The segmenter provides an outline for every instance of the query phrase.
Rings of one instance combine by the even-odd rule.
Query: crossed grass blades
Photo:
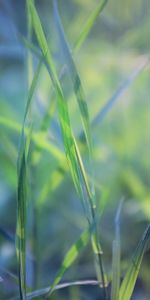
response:
[[[42,64],[44,62],[49,72],[56,95],[58,107],[60,125],[61,127],[66,155],[68,163],[76,189],[85,209],[89,227],[80,237],[78,241],[73,245],[64,258],[62,265],[49,289],[43,292],[48,298],[56,288],[67,268],[69,268],[81,251],[86,245],[91,236],[92,245],[94,253],[99,264],[102,284],[104,291],[104,297],[108,300],[108,295],[106,285],[106,277],[103,266],[102,257],[102,251],[98,239],[97,223],[95,211],[96,207],[96,201],[92,183],[86,173],[76,139],[73,134],[66,100],[63,93],[63,84],[57,74],[54,62],[45,37],[40,20],[37,13],[33,1],[28,1],[31,26],[33,26],[42,53],[41,58],[30,87],[28,97],[20,141],[20,148],[18,156],[18,203],[17,230],[16,234],[17,238],[17,251],[19,271],[19,279],[20,299],[24,299],[42,295],[41,290],[28,294],[26,284],[26,227],[27,195],[26,191],[27,187],[27,167],[29,147],[31,138],[36,139],[35,135],[32,132],[32,128],[30,124],[25,127],[27,117]],[[116,237],[113,246],[113,279],[111,299],[122,299],[126,300],[131,298],[147,242],[149,237],[150,231],[149,226],[146,230],[138,246],[120,288],[120,237],[118,216],[116,219]],[[72,79],[74,92],[79,106],[83,127],[89,151],[89,160],[92,165],[92,144],[90,130],[90,125],[87,107],[80,78],[77,71],[63,31],[57,7],[56,1],[54,1],[54,12],[58,33],[64,54],[64,60],[67,65]],[[80,47],[94,23],[97,17],[105,5],[107,1],[103,1],[89,19],[76,44],[76,50]],[[59,151],[55,152],[54,146],[49,146],[55,154],[57,153],[60,161],[63,155]],[[96,283],[88,281],[87,284],[97,284],[99,280],[99,275]],[[88,205],[88,209],[85,207]]]

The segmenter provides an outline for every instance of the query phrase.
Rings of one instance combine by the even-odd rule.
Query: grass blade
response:
[[[93,26],[101,12],[102,12],[108,1],[109,0],[102,0],[97,6],[96,8],[89,17],[81,32],[76,41],[74,47],[75,51],[77,51],[81,46],[87,37]]]
[[[77,242],[73,244],[73,245],[69,250],[65,256],[65,257],[59,270],[56,275],[54,280],[51,286],[50,291],[48,294],[50,295],[53,291],[56,285],[59,283],[62,278],[62,277],[66,271],[73,263],[79,255],[81,251],[87,244],[90,238],[92,229],[90,228],[82,233],[80,237],[77,241]]]
[[[80,78],[77,71],[76,67],[74,63],[72,55],[67,42],[66,39],[63,29],[59,14],[56,0],[53,0],[54,12],[54,14],[56,26],[58,33],[60,42],[60,46],[62,49],[63,54],[64,58],[64,62],[67,66],[71,80],[72,80],[73,87],[77,102],[80,110],[81,118],[88,146],[91,152],[91,140],[90,125],[88,109],[85,99],[84,93]]]
[[[150,224],[145,231],[134,254],[132,258],[132,260],[126,273],[122,283],[121,286],[119,293],[119,299],[122,300],[130,300],[133,292],[134,288],[138,275],[143,257],[150,235]]]
[[[23,127],[25,124],[26,118],[29,111],[29,110],[31,103],[32,97],[33,99],[34,91],[35,91],[39,76],[43,62],[43,57],[41,57],[36,70],[32,81],[31,84],[29,91],[28,96],[26,107],[24,116]]]
[[[77,147],[75,144],[75,142],[72,131],[70,123],[70,119],[69,116],[67,103],[64,98],[63,92],[59,81],[51,53],[49,49],[48,50],[48,45],[43,31],[41,23],[33,3],[31,3],[30,6],[33,24],[34,29],[41,49],[47,65],[50,76],[56,92],[58,102],[59,118],[63,137],[66,155],[70,168],[73,180],[77,191],[80,196],[80,198],[84,201],[83,193],[83,189],[82,185],[80,181],[80,166],[78,162],[78,159],[76,151]]]
[[[25,141],[23,131],[22,133],[20,150],[18,156],[18,173],[17,202],[17,221],[16,238],[17,236],[16,244],[18,261],[19,273],[19,286],[20,296],[21,300],[25,300],[26,298],[26,207],[27,203],[26,186],[27,182],[26,173],[26,154]]]
[[[50,50],[48,49],[48,45],[42,28],[41,23],[35,8],[32,2],[30,2],[30,7],[32,18],[33,26],[41,49],[46,62],[51,79],[54,86],[57,97],[58,102],[59,118],[65,147],[66,155],[70,168],[74,183],[79,194],[80,194],[81,190],[79,183],[78,173],[78,169],[76,159],[74,143],[73,138],[68,111],[67,103],[66,103],[57,74]]]
[[[63,160],[64,160],[64,156],[62,152],[53,144],[47,141],[46,136],[41,133],[36,132],[35,134],[34,131],[31,138],[38,148],[46,151],[49,153],[60,162]],[[0,125],[13,131],[17,133],[21,133],[22,128],[20,123],[19,123],[14,120],[6,118],[7,117],[0,116]],[[27,136],[29,132],[29,130],[25,125],[24,129],[24,133],[26,137]]]
[[[63,159],[61,165],[58,166],[60,167],[56,169],[50,176],[45,184],[44,184],[42,189],[37,200],[37,205],[42,205],[45,201],[50,193],[54,191],[59,185],[62,181],[66,172],[68,171],[68,165],[66,163],[66,159]]]
[[[127,79],[125,79],[118,89],[117,89],[113,95],[106,103],[103,107],[98,113],[92,121],[92,122],[91,126],[95,127],[97,125],[101,122],[102,122],[105,117],[113,107],[114,104],[122,97],[125,92],[130,86],[134,81],[136,78],[146,66],[149,62],[149,57],[145,56],[140,62],[134,70],[129,76]]]
[[[97,6],[94,12],[92,12],[87,21],[82,31],[76,41],[75,44],[73,51],[74,52],[78,51],[86,39],[89,33],[97,19],[97,18],[105,6],[108,0],[105,0]],[[42,129],[44,128],[46,130],[48,129],[49,123],[48,121],[51,116],[51,112],[50,114],[51,108],[51,103],[49,108],[47,112],[46,112],[43,120]],[[34,53],[39,56],[38,50],[32,45],[30,45],[27,43],[26,45],[32,50],[33,50]],[[59,79],[61,80],[63,79],[64,71],[64,67],[63,67],[59,75]],[[55,99],[53,95],[52,96],[52,101],[55,102]]]
[[[120,278],[120,215],[123,202],[123,199],[122,199],[119,206],[117,210],[117,213],[115,219],[115,239],[113,242],[113,249],[112,266],[112,273],[113,271],[112,278],[111,297],[111,300],[119,300],[119,296]]]
[[[41,49],[47,65],[50,76],[56,92],[57,98],[58,103],[59,117],[64,143],[66,154],[67,159],[69,164],[73,180],[78,193],[81,199],[85,199],[83,195],[84,195],[84,188],[80,181],[81,175],[83,179],[84,179],[83,169],[81,168],[81,164],[78,157],[77,153],[80,153],[77,150],[77,146],[74,139],[71,127],[70,122],[67,103],[65,100],[59,79],[53,61],[52,55],[49,49],[42,27],[39,17],[34,6],[31,1],[30,7],[32,18],[33,27],[35,31],[38,42]],[[95,246],[97,250],[96,255],[98,255],[98,260],[99,260],[102,277],[103,285],[105,290],[104,272],[102,265],[101,251],[99,251],[98,234],[96,234]],[[92,220],[95,225],[96,223],[96,217],[95,219],[93,204],[89,203],[92,209],[91,213],[92,215]],[[91,201],[91,197],[87,198]],[[105,292],[106,294],[106,289]]]
[[[77,281],[67,282],[60,284],[56,285],[53,290],[54,291],[55,291],[66,288],[74,286],[95,286],[99,284],[99,282],[95,280],[79,280]],[[30,300],[34,298],[35,299],[36,297],[45,296],[49,293],[50,289],[50,287],[47,287],[43,288],[27,293],[27,299]],[[17,297],[13,298],[10,299],[12,300],[19,300],[19,298]]]
[[[21,300],[26,300],[26,220],[27,198],[27,160],[29,148],[31,137],[31,130],[29,127],[27,138],[25,136],[24,131],[25,125],[33,96],[38,78],[42,63],[42,59],[41,59],[38,66],[31,84],[28,95],[25,111],[23,122],[21,135],[20,142],[20,148],[18,153],[17,170],[18,181],[17,190],[17,216],[16,237],[17,237],[16,241],[17,255],[18,259],[19,275],[19,286],[20,296]]]
[[[112,251],[113,256],[112,261],[112,268],[113,274],[112,278],[111,295],[111,300],[119,300],[119,295],[120,279],[120,244],[118,240],[114,240],[113,242]]]

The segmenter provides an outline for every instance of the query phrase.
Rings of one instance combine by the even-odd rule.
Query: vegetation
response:
[[[14,22],[14,9],[5,2],[2,7],[10,22],[17,40],[14,49],[12,43],[9,52],[6,46],[1,49],[3,71],[0,72],[3,81],[0,97],[1,108],[0,121],[1,147],[0,157],[2,178],[1,183],[1,220],[0,227],[1,261],[0,292],[2,299],[69,299],[73,300],[88,299],[117,300],[148,299],[149,295],[148,244],[150,233],[149,218],[150,214],[149,203],[149,108],[148,104],[149,88],[149,43],[147,37],[150,9],[147,1],[137,1],[136,8],[133,3],[102,0],[93,3],[89,0],[60,2],[56,0],[39,3],[33,0],[26,0],[25,6],[16,4],[16,9],[26,17],[21,30]],[[86,20],[81,23],[81,18]],[[28,33],[24,33],[26,27]]]

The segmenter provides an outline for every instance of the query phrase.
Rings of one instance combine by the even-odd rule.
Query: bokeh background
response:
[[[114,218],[120,199],[124,197],[124,202],[121,215],[121,267],[123,275],[140,238],[150,219],[150,97],[150,67],[149,62],[150,40],[149,36],[150,20],[150,0],[110,0],[102,13],[98,18],[88,37],[79,51],[74,53],[74,59],[82,81],[89,109],[91,123],[94,152],[95,183],[99,209],[101,217],[100,224],[100,237],[104,252],[104,260],[109,277],[111,278],[112,248],[112,243],[114,236]],[[13,0],[0,0],[0,7],[0,179],[0,295],[0,299],[12,299],[18,292],[18,288],[12,275],[17,275],[15,243],[16,209],[16,193],[17,177],[16,166],[20,131],[24,113],[28,89],[27,51],[22,38],[27,36],[27,22],[25,1]],[[45,147],[40,149],[33,144],[30,153],[28,214],[27,279],[29,285],[39,288],[50,284],[56,273],[67,250],[87,225],[82,206],[75,191],[69,172],[61,172],[60,161]],[[59,9],[67,39],[72,50],[79,34],[89,15],[96,7],[99,1],[83,0],[59,0]],[[51,104],[52,94],[52,86],[45,68],[43,67],[38,83],[31,114],[35,134],[40,132],[42,121]],[[39,1],[35,3],[55,58],[58,70],[63,63],[56,35],[51,0]],[[89,244],[74,265],[65,274],[64,281],[82,279],[95,279],[95,272],[91,248]],[[133,299],[149,299],[150,291],[149,279],[150,253],[147,248],[137,283]],[[71,288],[55,294],[53,299],[98,299],[98,292],[96,287],[90,288]],[[51,121],[48,120],[47,131],[43,133],[49,144],[54,145],[64,153],[58,120],[55,106]],[[81,128],[79,112],[70,89],[69,83],[66,79],[66,94],[70,97],[69,106],[73,129],[77,138],[80,134]],[[37,63],[37,59],[33,54],[33,69]],[[85,165],[87,160],[86,148],[83,153]],[[33,40],[36,46],[36,40],[34,35]],[[43,137],[36,135],[39,139]]]

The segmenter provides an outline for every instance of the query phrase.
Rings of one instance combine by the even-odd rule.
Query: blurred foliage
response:
[[[150,74],[150,67],[148,62],[146,67],[142,70],[120,98],[115,103],[102,121],[92,127],[92,135],[94,147],[94,163],[96,192],[101,216],[100,227],[100,232],[108,274],[111,278],[111,262],[112,242],[114,235],[114,220],[115,212],[121,197],[125,197],[121,223],[122,263],[121,267],[124,272],[128,260],[150,218],[150,160],[149,156],[150,142],[150,109],[149,102],[150,86],[149,82]],[[64,153],[56,109],[52,110],[52,117],[49,123],[47,132],[41,130],[42,119],[52,102],[53,89],[47,73],[43,66],[40,74],[32,108],[33,130],[30,159],[31,167],[28,171],[29,185],[28,242],[28,253],[27,268],[30,272],[30,277],[27,284],[40,287],[49,285],[60,266],[62,259],[69,248],[79,236],[81,231],[86,227],[86,221],[83,216],[83,210],[76,193],[69,172],[65,172],[61,165],[64,161]],[[3,282],[0,282],[0,293],[5,300],[16,295],[18,288],[11,276],[5,271],[8,270],[16,275],[15,237],[16,215],[16,165],[19,139],[27,95],[27,51],[21,39],[27,33],[25,2],[17,0],[13,1],[2,0],[0,4],[0,134],[1,141],[0,146],[0,242],[0,269]],[[150,22],[150,6],[147,0],[111,0],[97,21],[84,44],[78,53],[74,53],[74,58],[83,83],[90,114],[91,122],[120,86],[140,64],[143,60],[148,59],[150,46],[149,32]],[[60,11],[65,31],[72,49],[82,27],[91,11],[97,6],[99,0],[58,0]],[[56,38],[51,1],[37,1],[36,3],[57,64],[58,71],[63,63]],[[64,276],[64,280],[91,278],[95,278],[95,273],[92,261],[92,255],[89,245],[78,260]],[[148,250],[140,273],[140,277],[134,299],[149,299],[150,288],[149,283],[149,252]],[[79,288],[74,287],[62,292],[60,291],[53,296],[54,299],[97,299],[97,288]],[[80,136],[81,126],[78,109],[66,78],[66,94],[70,96],[69,109],[73,128],[76,136]],[[87,150],[83,147],[83,159],[86,165],[87,157]],[[37,58],[33,55],[33,68],[37,63]],[[40,202],[41,193],[44,193],[44,200]],[[34,271],[39,274],[36,278]],[[36,219],[39,223],[35,227]]]

